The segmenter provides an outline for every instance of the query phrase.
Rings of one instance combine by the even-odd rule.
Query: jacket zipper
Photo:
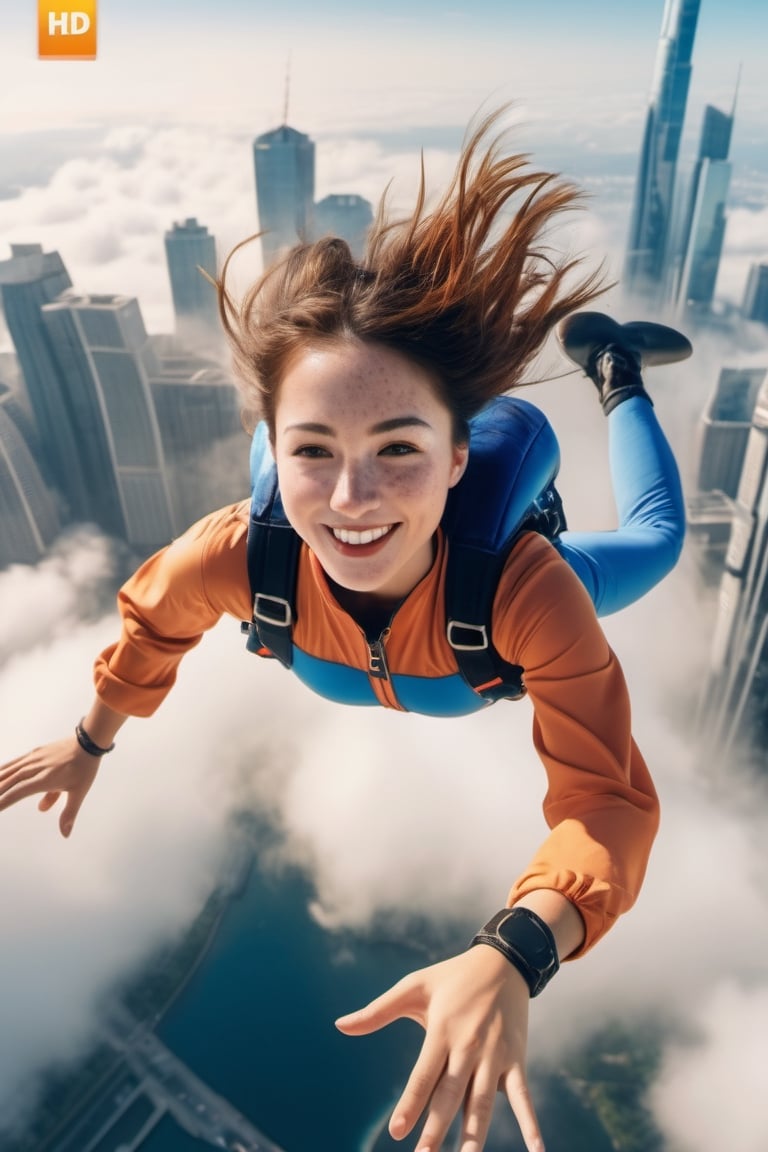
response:
[[[387,663],[384,642],[388,633],[389,629],[385,629],[381,634],[378,639],[374,640],[367,639],[369,658],[369,665],[368,670],[370,678],[385,680],[390,680],[389,671]]]
[[[381,704],[399,710],[404,710],[395,693],[388,666],[385,648],[385,644],[391,630],[388,625],[381,633],[378,639],[372,640],[366,637],[366,641],[368,652],[368,675],[375,693]]]

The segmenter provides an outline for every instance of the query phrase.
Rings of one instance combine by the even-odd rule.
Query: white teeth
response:
[[[381,538],[390,532],[392,525],[380,527],[359,531],[343,528],[333,528],[332,530],[336,539],[345,544],[358,545],[363,545],[368,544]]]

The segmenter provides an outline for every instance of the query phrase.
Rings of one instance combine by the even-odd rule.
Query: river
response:
[[[157,1028],[158,1036],[193,1070],[287,1152],[331,1149],[335,1152],[362,1152],[404,1082],[420,1045],[421,1030],[409,1021],[400,1022],[371,1037],[348,1038],[333,1027],[334,1018],[363,1005],[406,973],[428,961],[423,953],[390,943],[327,932],[311,918],[308,908],[311,893],[305,881],[296,875],[271,877],[254,868],[245,890],[232,901],[208,953]],[[166,1118],[148,1138],[141,1152],[199,1152],[202,1146]]]

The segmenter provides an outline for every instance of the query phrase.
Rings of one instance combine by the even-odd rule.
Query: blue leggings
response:
[[[620,610],[644,595],[673,568],[680,554],[685,530],[685,514],[679,473],[671,450],[650,403],[644,397],[632,397],[616,407],[609,415],[609,460],[619,523],[619,529],[599,532],[565,532],[554,542],[557,549],[579,577],[593,600],[598,615],[604,616]]]

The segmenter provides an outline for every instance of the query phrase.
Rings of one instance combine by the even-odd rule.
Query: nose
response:
[[[347,516],[359,517],[377,508],[381,502],[374,471],[366,461],[350,461],[344,463],[339,469],[330,501],[330,508]]]

